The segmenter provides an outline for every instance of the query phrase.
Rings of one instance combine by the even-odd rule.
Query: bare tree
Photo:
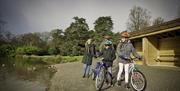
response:
[[[127,23],[127,30],[130,31],[136,31],[141,30],[141,29],[150,25],[150,17],[151,19],[150,12],[146,9],[144,9],[138,6],[135,6],[130,10],[129,19]]]
[[[165,20],[161,17],[156,17],[158,18],[154,19],[153,24],[154,25],[162,24],[164,21]]]

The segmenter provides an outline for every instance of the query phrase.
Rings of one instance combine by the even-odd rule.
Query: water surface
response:
[[[47,64],[44,62],[33,60],[33,61],[31,60],[15,59],[0,58],[0,91],[46,91],[46,90],[50,84],[50,80],[54,73],[55,73],[55,69],[51,67]]]

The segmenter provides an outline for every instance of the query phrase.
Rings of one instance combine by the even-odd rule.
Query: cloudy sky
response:
[[[126,29],[126,25],[128,18],[129,13],[131,8],[136,5],[137,6],[148,9],[151,13],[152,19],[153,19],[160,16],[164,18],[166,22],[167,21],[172,20],[179,17],[178,13],[180,9],[180,0],[0,0],[0,19],[4,20],[8,23],[5,25],[5,29],[12,32],[13,33],[18,34],[30,32],[38,32],[49,31],[56,28],[63,29],[63,30],[67,28],[73,20],[72,17],[77,16],[85,18],[91,30],[94,26],[93,24],[96,19],[101,16],[111,16],[114,24],[113,28],[114,26],[113,32],[118,32]]]

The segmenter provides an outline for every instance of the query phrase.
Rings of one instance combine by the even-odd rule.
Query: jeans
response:
[[[85,76],[87,75],[85,74],[90,75],[90,65],[84,64],[84,76]]]
[[[108,67],[107,69],[112,75],[112,67]]]

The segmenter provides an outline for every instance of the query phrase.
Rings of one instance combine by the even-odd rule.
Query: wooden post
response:
[[[148,53],[149,55],[148,50],[148,38],[147,37],[143,37],[142,40],[142,46],[143,56],[144,54],[143,59],[143,65],[147,65],[148,57]]]

